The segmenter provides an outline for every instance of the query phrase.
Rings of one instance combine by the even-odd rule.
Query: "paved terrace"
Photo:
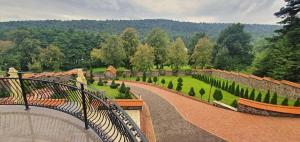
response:
[[[126,82],[126,85],[131,86],[133,92],[140,94],[149,107],[151,112],[155,133],[158,141],[176,141],[176,139],[180,141],[213,141],[218,140],[216,136],[220,137],[228,141],[239,142],[262,142],[260,141],[269,142],[300,142],[300,118],[274,117],[269,117],[253,115],[222,109],[193,100],[156,87],[137,83]],[[184,124],[183,119],[195,125],[198,129],[197,129],[192,125]],[[175,110],[181,115],[173,114]],[[187,137],[182,137],[191,135],[194,139]]]
[[[99,142],[98,136],[94,133],[91,129],[87,130],[84,129],[84,123],[78,119],[68,114],[54,110],[39,107],[35,107],[31,106],[29,111],[24,111],[24,106],[8,105],[0,105],[0,141],[3,142]]]

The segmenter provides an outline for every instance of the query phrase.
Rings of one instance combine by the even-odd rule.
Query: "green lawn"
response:
[[[101,86],[97,85],[97,84],[95,81],[94,83],[90,85],[92,87],[99,90],[104,91],[105,91],[105,95],[108,97],[113,99],[113,98],[117,97],[119,93],[118,89],[113,89],[109,87],[111,86]]]
[[[199,80],[195,79],[190,76],[181,76],[183,80],[183,88],[182,92],[187,95],[191,87],[195,87],[194,88],[196,95],[195,97],[199,99],[201,99],[201,96],[199,92],[199,91],[202,87],[205,91],[205,94],[203,95],[202,100],[203,100],[207,101],[209,96],[210,86],[210,85],[203,82]],[[171,81],[173,82],[173,87],[174,91],[177,85],[177,81],[178,77],[172,76],[161,76],[157,78],[159,79],[157,86],[158,85],[162,86],[166,88],[170,80]],[[236,99],[238,100],[239,97],[235,96],[228,92],[223,90],[221,90],[223,95],[223,99],[220,101],[222,102],[229,105]],[[281,104],[282,100],[283,102],[284,97],[278,95],[278,104]],[[212,95],[216,89],[215,87],[212,87],[211,92],[211,102],[214,100],[212,96]],[[166,80],[166,84],[164,86],[160,83],[162,78]],[[289,105],[293,105],[295,101],[289,99]],[[262,100],[264,99],[266,90],[263,92],[262,93]],[[135,80],[135,78],[127,78],[124,80]],[[250,94],[252,89],[249,89],[249,96]],[[245,86],[241,86],[240,84],[240,87],[246,88]],[[258,91],[256,91],[256,96],[258,95]],[[271,92],[271,99],[273,94]]]

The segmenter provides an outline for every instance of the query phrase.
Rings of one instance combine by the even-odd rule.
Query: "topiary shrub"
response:
[[[140,81],[140,77],[138,76],[136,79],[136,81]]]
[[[249,99],[251,100],[255,100],[255,90],[254,88],[251,92]]]
[[[177,82],[181,82],[182,84],[183,80],[180,76],[177,80]]]
[[[130,93],[130,87],[125,87],[125,92],[123,93],[120,92],[116,98],[117,99],[132,99],[132,97]]]
[[[270,92],[269,89],[263,101],[265,103],[270,103]]]
[[[238,84],[237,86],[234,93],[235,96],[239,96],[240,95],[240,91],[239,86]]]
[[[99,78],[99,80],[97,84],[99,86],[103,86],[104,84],[101,78]]]
[[[270,102],[272,104],[277,104],[277,93],[275,92],[272,97],[272,98]]]
[[[162,79],[161,82],[163,85],[164,86],[166,82],[165,79]]]
[[[245,90],[244,96],[248,98],[249,100],[250,98],[248,88]]]
[[[238,104],[236,98],[231,104],[231,106],[237,108]]]
[[[248,95],[247,98],[244,94],[244,89],[242,87],[241,90],[239,93],[239,95],[240,97],[248,99]]]
[[[191,87],[188,93],[190,96],[195,96],[195,92],[193,87]]]
[[[158,80],[157,76],[154,76],[153,79],[154,83],[156,84]]]
[[[262,98],[262,95],[260,91],[256,99],[256,101],[261,102]]]
[[[183,82],[182,84],[183,80],[180,76],[177,80],[177,84],[176,91],[181,91],[182,90]]]
[[[171,80],[168,85],[169,90],[170,89],[173,89],[173,84]]]
[[[152,83],[153,82],[151,77],[149,77],[147,81],[148,83]]]
[[[182,89],[182,84],[183,86],[182,82],[178,82],[177,84],[176,91],[181,91]]]
[[[300,105],[300,98],[297,98],[297,99],[294,104],[295,107],[299,107]]]
[[[145,82],[146,82],[147,76],[146,78],[146,74],[147,73],[143,72],[142,81]]]
[[[216,89],[213,95],[213,98],[218,101],[222,100],[223,99],[223,95],[221,91],[218,89]]]
[[[125,93],[126,91],[126,87],[123,81],[121,85],[119,88],[119,92],[121,93]]]
[[[112,83],[110,84],[110,88],[115,89],[118,87],[116,83],[115,84],[115,80],[112,80]]]
[[[205,93],[205,91],[202,87],[199,91],[199,92],[201,96],[201,100],[202,98],[202,97]]]
[[[288,106],[288,98],[285,98],[282,102],[281,104],[285,106]]]
[[[230,87],[230,91],[228,91],[232,94],[236,93],[235,92],[235,83],[234,81]]]

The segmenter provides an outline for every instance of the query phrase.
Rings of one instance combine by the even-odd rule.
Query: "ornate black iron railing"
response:
[[[147,141],[146,139],[138,127],[128,115],[125,111],[105,96],[102,92],[89,90],[85,89],[82,83],[80,88],[71,85],[43,80],[29,79],[23,79],[21,74],[19,74],[19,78],[0,78],[0,105],[25,105],[25,109],[29,109],[29,106],[38,106],[58,110],[69,114],[76,117],[85,122],[85,128],[88,129],[89,127],[93,129],[103,141],[127,141],[132,142]]]

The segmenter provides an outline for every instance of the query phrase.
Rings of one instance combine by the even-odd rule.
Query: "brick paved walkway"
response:
[[[148,90],[142,88],[131,86],[131,90],[135,93],[141,94],[143,99],[147,104],[149,107],[150,111],[156,138],[156,139],[159,142],[210,142],[223,141],[222,139],[215,136],[211,134],[206,131],[196,127],[196,126],[184,120],[181,115],[177,112],[175,108],[166,101],[152,92]]]
[[[161,105],[161,101],[157,101],[156,99],[147,99],[152,97],[155,98],[159,96],[165,100],[170,104],[188,121],[192,123],[198,127],[208,131],[224,139],[229,141],[240,142],[258,142],[262,141],[277,142],[300,142],[300,118],[269,117],[253,115],[237,112],[227,110],[219,108],[196,101],[190,99],[152,86],[135,83],[131,83],[127,82],[126,85],[132,86],[134,92],[136,89],[134,88],[142,88],[152,92],[153,96],[150,97],[145,95],[144,98],[150,108],[156,108],[165,107]],[[164,114],[160,112],[151,112],[153,118],[162,116],[164,119],[168,119],[168,121],[175,121],[171,119],[163,116]],[[146,94],[146,91],[144,91],[139,94]],[[159,122],[154,122],[154,126]]]

